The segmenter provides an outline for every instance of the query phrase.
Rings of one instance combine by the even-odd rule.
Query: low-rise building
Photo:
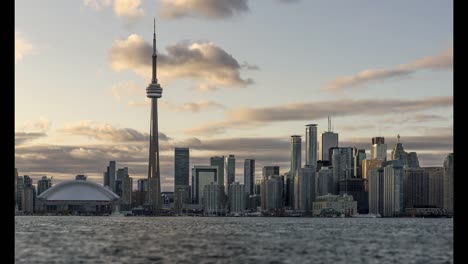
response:
[[[316,197],[315,202],[313,202],[313,216],[322,216],[324,211],[332,210],[340,214],[344,214],[346,216],[351,216],[357,214],[357,202],[353,200],[352,196],[344,194],[345,195],[336,195],[326,194],[328,195],[320,196]]]

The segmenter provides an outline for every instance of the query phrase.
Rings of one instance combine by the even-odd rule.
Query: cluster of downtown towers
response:
[[[387,160],[387,146],[383,137],[372,138],[371,157],[367,158],[365,150],[338,146],[338,134],[330,130],[331,124],[329,119],[327,131],[320,134],[320,142],[317,142],[317,124],[306,125],[305,138],[305,165],[302,166],[301,148],[302,142],[301,136],[295,135],[291,136],[290,170],[281,176],[279,166],[265,166],[260,181],[255,180],[255,159],[244,160],[244,185],[235,181],[235,155],[210,157],[210,165],[193,166],[190,185],[189,148],[175,148],[173,208],[175,214],[180,214],[187,208],[198,209],[202,208],[205,214],[214,215],[242,212],[246,210],[254,211],[260,207],[263,212],[290,209],[311,212],[315,203],[320,197],[327,196],[333,200],[334,196],[345,195],[351,197],[356,203],[359,213],[371,213],[386,216],[397,216],[402,214],[406,208],[425,207],[432,207],[444,209],[450,213],[453,209],[453,153],[449,154],[441,167],[420,168],[416,152],[405,152],[399,138],[393,149],[390,160]],[[162,208],[163,201],[160,183],[158,124],[157,99],[162,98],[162,89],[157,80],[156,32],[153,37],[152,72],[152,79],[147,89],[147,97],[151,99],[151,106],[149,158],[147,183],[139,179],[139,191],[146,192],[145,204],[157,212]],[[117,189],[111,176],[116,169],[111,164],[104,176],[104,184],[108,183],[113,191]]]
[[[420,167],[417,154],[413,152],[407,153],[398,139],[391,153],[391,158],[387,160],[387,148],[384,137],[372,137],[371,154],[368,158],[365,150],[352,147],[338,147],[338,134],[329,130],[320,134],[320,142],[317,141],[317,125],[311,124],[305,128],[305,163],[302,167],[302,137],[298,135],[291,136],[290,171],[281,175],[279,166],[264,166],[261,179],[255,179],[255,159],[244,159],[244,185],[235,181],[235,155],[210,157],[210,165],[193,166],[190,186],[189,148],[175,148],[174,181],[174,213],[181,213],[187,204],[198,205],[210,214],[223,214],[229,212],[237,212],[254,211],[258,208],[264,211],[272,211],[284,209],[292,209],[304,212],[312,212],[314,203],[319,196],[350,195],[357,203],[358,213],[371,213],[386,216],[402,216],[407,208],[440,208],[451,214],[453,207],[453,152],[447,156],[441,167]]]

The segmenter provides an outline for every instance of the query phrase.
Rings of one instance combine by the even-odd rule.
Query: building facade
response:
[[[332,156],[333,178],[333,183],[334,189],[333,194],[339,194],[339,188],[338,181],[351,178],[353,173],[352,160],[353,154],[353,149],[350,147],[338,147],[336,148],[331,148],[332,152]]]
[[[204,186],[208,185],[211,183],[217,183],[218,166],[194,166],[192,169],[192,204],[203,204]],[[218,185],[221,186],[223,185]]]
[[[40,179],[42,180],[38,180],[37,185],[37,194],[39,195],[46,190],[52,187],[52,178],[47,178],[47,176],[44,176]]]
[[[316,201],[313,204],[313,216],[324,216],[327,211],[331,211],[335,212],[339,214],[343,214],[346,216],[351,216],[357,214],[357,202],[353,200],[353,197],[348,195],[325,195],[316,197]]]
[[[210,157],[210,166],[215,166],[218,168],[217,183],[221,185],[225,186],[225,179],[226,181],[225,174],[225,157],[223,156],[212,156],[214,157]]]
[[[243,212],[246,208],[246,194],[245,185],[243,184],[239,184],[239,182],[234,182],[228,186],[229,207],[229,211],[232,213],[239,213]]]
[[[438,208],[442,208],[444,207],[443,200],[444,196],[443,192],[444,188],[444,168],[442,167],[423,167],[422,169],[428,173],[429,181],[428,197],[429,201],[428,201],[430,206],[433,206]]]
[[[453,183],[454,185],[453,178],[453,171],[454,157],[453,153],[450,153],[445,159],[443,164],[444,170],[444,186],[443,190],[444,198],[443,200],[444,204],[444,208],[448,214],[453,214]]]
[[[371,157],[373,159],[379,159],[385,161],[387,160],[387,144],[386,146],[384,137],[374,137],[372,138]]]
[[[338,147],[338,133],[330,132],[332,131],[329,131],[321,133],[320,137],[319,150],[319,159],[323,161],[330,161],[330,158],[329,149],[334,147]]]
[[[317,196],[321,196],[325,195],[334,193],[333,178],[333,168],[331,167],[321,167],[321,168],[317,173]]]
[[[202,203],[203,205],[204,215],[212,216],[225,214],[225,210],[223,204],[222,205],[223,193],[223,189],[222,185],[219,184],[214,182],[204,185],[203,190]]]
[[[295,209],[300,210],[307,212],[312,212],[312,203],[314,202],[316,195],[316,166],[309,165],[305,167],[300,169],[296,172],[295,181],[294,179],[295,187]]]
[[[232,183],[235,182],[235,155],[228,155],[225,159],[225,172],[224,186],[228,187],[227,186]]]
[[[429,175],[424,169],[420,168],[407,168],[405,171],[404,182],[404,186],[405,208],[416,208],[429,206]]]
[[[310,125],[306,125],[306,140],[305,138],[306,144],[306,149],[305,156],[306,160],[305,161],[305,165],[309,165],[316,166],[317,164],[317,125],[315,124],[308,124]]]
[[[175,214],[181,214],[185,204],[190,204],[190,172],[189,161],[190,159],[189,148],[184,148],[176,147],[174,151],[174,210]]]
[[[244,178],[245,190],[247,195],[251,195],[254,194],[255,171],[255,160],[251,159],[245,159],[244,164]]]

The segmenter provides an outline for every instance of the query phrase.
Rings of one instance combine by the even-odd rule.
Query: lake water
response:
[[[453,263],[453,219],[407,218],[314,218],[216,217],[104,217],[55,216],[15,216],[15,255],[16,263],[219,263],[422,263]]]

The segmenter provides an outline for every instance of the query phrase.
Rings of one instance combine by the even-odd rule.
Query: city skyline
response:
[[[327,116],[332,115],[333,131],[339,134],[339,147],[358,147],[370,155],[371,137],[385,136],[388,155],[399,133],[406,151],[417,151],[421,166],[441,166],[447,154],[453,152],[452,29],[451,4],[440,5],[434,1],[422,6],[410,3],[405,12],[397,9],[395,22],[387,16],[374,18],[389,6],[368,4],[376,13],[366,13],[365,18],[377,20],[385,30],[370,28],[367,32],[371,37],[395,33],[391,23],[411,23],[407,33],[397,33],[392,41],[388,39],[371,41],[371,46],[366,47],[361,39],[348,38],[349,45],[339,46],[335,36],[292,38],[293,26],[311,26],[302,30],[308,33],[325,32],[310,22],[326,22],[322,16],[310,18],[300,9],[323,10],[335,15],[330,9],[334,5],[318,4],[314,6],[306,1],[265,3],[242,1],[249,12],[239,6],[230,7],[231,16],[215,10],[207,14],[194,6],[193,10],[142,1],[140,7],[119,7],[116,0],[111,9],[111,1],[84,1],[79,4],[57,3],[65,12],[46,18],[39,12],[30,13],[38,3],[18,2],[16,11],[15,98],[15,149],[16,165],[21,175],[30,175],[36,181],[44,175],[53,176],[55,181],[68,180],[78,174],[86,174],[90,180],[101,183],[103,170],[110,160],[116,160],[119,167],[129,167],[129,174],[136,179],[147,178],[149,101],[143,101],[145,83],[151,75],[151,50],[148,21],[156,14],[158,27],[158,50],[160,82],[165,89],[165,102],[160,104],[161,191],[174,189],[173,153],[175,147],[190,147],[190,165],[209,165],[210,156],[236,155],[236,181],[243,182],[243,159],[256,159],[256,179],[260,178],[263,166],[278,165],[284,173],[290,168],[289,136],[298,134],[305,138],[304,128],[307,123],[318,124],[317,134],[326,131]],[[76,27],[72,32],[81,40],[80,47],[66,39],[68,32],[42,29],[66,14]],[[251,35],[241,29],[249,22],[261,22],[278,30],[274,38],[253,25],[259,43],[239,41],[239,36]],[[345,32],[345,15],[336,10],[335,23],[325,24],[338,35]],[[298,18],[290,18],[282,24],[272,18],[277,12],[299,12]],[[213,24],[230,29],[232,34],[218,34]],[[74,62],[69,69],[55,69],[70,58]],[[421,30],[422,24],[431,28],[433,35]],[[301,147],[303,164],[306,150],[304,140]],[[44,22],[40,26],[27,22],[31,19]],[[291,43],[285,44],[281,36],[291,37]],[[96,25],[93,31],[85,30],[93,21]],[[356,27],[364,21],[346,21]],[[273,67],[269,56],[274,57],[277,65]],[[68,103],[61,105],[54,104],[66,99]],[[54,41],[56,37],[63,38],[63,43]],[[261,43],[270,43],[264,51]],[[71,86],[63,90],[64,81]],[[31,91],[29,86],[42,88]],[[351,31],[359,36],[359,29]]]

